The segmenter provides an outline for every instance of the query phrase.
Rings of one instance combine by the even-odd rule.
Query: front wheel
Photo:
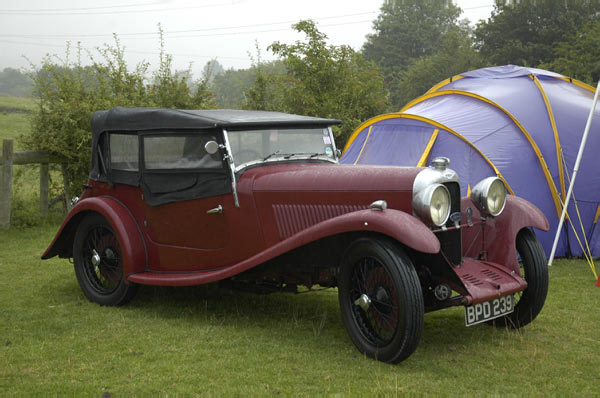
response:
[[[339,280],[338,295],[342,317],[351,339],[359,351],[370,357],[384,362],[395,363],[402,361],[412,354],[419,343],[424,323],[424,306],[422,292],[417,274],[409,258],[395,242],[386,239],[370,238],[361,238],[354,242],[346,252],[342,260]]]
[[[126,282],[123,278],[123,262],[121,246],[113,229],[106,219],[99,214],[94,214],[85,217],[77,228],[74,241],[73,252],[75,273],[81,288],[88,299],[101,305],[112,306],[123,305],[133,298],[137,285]]]
[[[518,234],[516,240],[516,247],[520,258],[521,276],[524,278],[528,285],[525,290],[516,294],[516,304],[514,312],[506,316],[492,321],[496,326],[518,328],[525,326],[534,320],[541,311],[545,302],[548,290],[549,281],[547,264],[544,251],[535,234],[529,229],[523,229]]]

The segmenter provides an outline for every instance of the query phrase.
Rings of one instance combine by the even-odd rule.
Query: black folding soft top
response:
[[[110,131],[141,131],[162,130],[166,132],[183,129],[196,130],[223,128],[229,129],[250,128],[289,127],[325,127],[342,122],[338,120],[312,117],[277,112],[242,110],[190,110],[147,108],[132,108],[116,107],[109,110],[98,111],[93,114],[91,120],[92,134],[92,149],[90,177],[94,179],[101,178],[98,156],[98,143],[103,132]]]
[[[129,108],[117,107],[110,110],[95,112],[92,117],[92,130],[95,138],[104,131],[129,131],[175,129],[192,129],[262,127],[279,126],[283,127],[320,126],[327,126],[342,123],[338,120],[328,119],[296,115],[277,112],[241,110],[189,110],[146,108]]]

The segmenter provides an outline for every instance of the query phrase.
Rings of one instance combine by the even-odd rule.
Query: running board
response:
[[[146,271],[138,273],[131,274],[127,277],[127,281],[139,284],[162,286],[186,286],[197,285],[207,283],[206,278],[212,273],[208,272],[185,272],[171,273]]]

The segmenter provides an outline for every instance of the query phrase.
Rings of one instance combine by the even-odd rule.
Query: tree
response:
[[[555,52],[557,58],[548,63],[539,66],[583,81],[589,84],[593,84],[600,79],[600,20],[594,20],[587,23],[584,28],[568,37],[567,40],[557,44]]]
[[[204,66],[202,70],[202,75],[206,77],[209,83],[212,83],[215,77],[222,75],[226,72],[224,68],[217,59],[212,59],[207,62]]]
[[[377,66],[349,47],[327,45],[327,36],[318,30],[314,22],[307,20],[293,25],[293,29],[305,34],[305,41],[296,41],[293,45],[276,42],[269,46],[269,50],[279,57],[285,67],[285,74],[259,74],[253,87],[256,104],[266,109],[319,117],[342,119],[342,125],[334,129],[337,143],[340,147],[359,124],[370,117],[381,113],[386,109],[387,97],[383,82],[383,78]]]
[[[33,91],[37,101],[37,108],[32,117],[32,131],[26,136],[22,137],[22,141],[27,148],[46,152],[66,159],[68,164],[67,169],[63,170],[72,190],[69,194],[74,195],[79,193],[81,184],[86,182],[89,170],[91,133],[90,120],[93,112],[118,106],[135,107],[165,107],[186,108],[213,107],[214,103],[206,79],[201,80],[192,91],[187,83],[188,73],[172,72],[171,67],[172,59],[161,46],[160,64],[151,81],[147,78],[149,64],[145,62],[138,64],[134,69],[130,69],[125,61],[124,50],[115,36],[115,45],[106,45],[98,50],[101,56],[97,59],[91,56],[91,66],[83,66],[81,62],[81,48],[77,47],[76,61],[71,60],[71,45],[67,45],[66,57],[48,56],[42,61],[41,69],[32,71]]]
[[[250,86],[243,92],[243,103],[242,108],[252,110],[280,111],[284,109],[283,91],[281,84],[286,74],[285,66],[283,61],[279,60],[268,62],[262,61],[260,49],[258,43],[255,43],[256,56],[249,55],[252,61],[252,66],[249,71],[252,82]]]
[[[517,4],[505,5],[496,5],[491,17],[486,21],[480,22],[475,30],[475,40],[476,46],[491,63],[496,65],[511,64],[530,66],[537,66],[541,64],[550,62],[555,58],[556,43],[563,41],[574,34],[588,21],[597,19],[600,14],[600,3],[596,1],[582,0],[538,0],[534,1],[522,1]]]
[[[399,100],[394,94],[398,89],[393,85],[398,79],[398,75],[406,69],[414,59],[436,54],[443,38],[447,33],[458,29],[457,23],[461,10],[448,0],[391,0],[385,2],[381,9],[381,13],[374,22],[375,33],[368,36],[362,50],[363,55],[369,60],[373,61],[382,68],[385,78],[386,84],[392,92],[392,103],[396,109],[400,105]]]
[[[403,106],[410,101],[422,95],[436,84],[452,76],[471,70],[487,66],[485,60],[472,47],[472,41],[464,31],[455,31],[447,34],[440,43],[440,48],[435,55],[423,57],[413,60],[406,70],[400,73],[396,83],[395,102]]]
[[[249,89],[253,82],[252,74],[250,69],[246,69],[236,70],[231,68],[225,71],[223,74],[215,76],[210,84],[210,88],[215,95],[215,99],[218,107],[223,108],[237,109],[242,107],[244,99],[244,91]]]
[[[31,94],[31,81],[27,75],[14,68],[4,68],[0,73],[0,95],[5,95],[21,97],[28,96]]]
[[[192,75],[191,70],[191,65],[186,71],[172,72],[172,55],[165,52],[163,32],[159,24],[160,45],[159,64],[158,70],[154,74],[153,84],[148,87],[148,93],[154,106],[159,107],[190,109],[205,108],[215,108],[214,96],[208,88],[210,77],[210,69],[206,69],[203,78],[195,84],[189,81]],[[193,93],[191,87],[196,87]]]

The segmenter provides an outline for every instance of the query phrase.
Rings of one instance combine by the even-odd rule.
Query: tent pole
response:
[[[590,111],[587,121],[574,167],[571,180],[559,222],[548,264],[548,267],[552,265],[560,234],[568,206],[570,197],[571,196],[574,184],[582,157],[591,125],[600,90],[600,81],[599,79],[597,86]]]

